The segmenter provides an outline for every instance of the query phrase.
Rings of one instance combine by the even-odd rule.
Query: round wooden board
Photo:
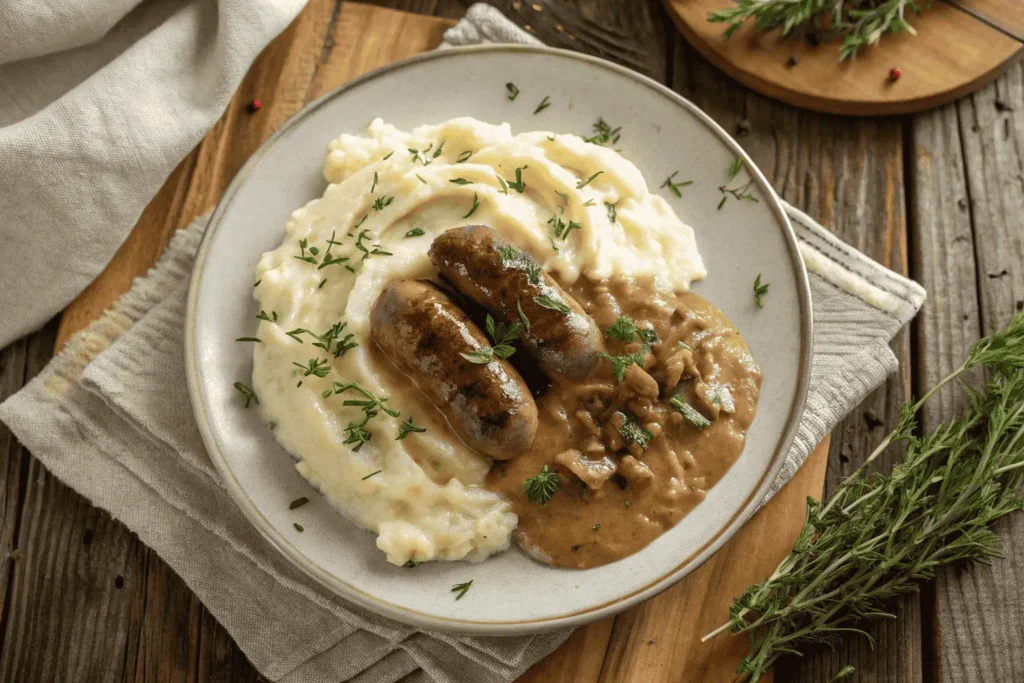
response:
[[[685,38],[711,62],[745,85],[769,97],[812,110],[847,115],[882,115],[914,112],[949,102],[995,79],[1010,61],[1024,53],[1024,3],[1019,0],[934,0],[933,7],[909,19],[919,35],[903,34],[884,36],[879,47],[863,49],[854,60],[838,63],[839,42],[812,47],[803,39],[783,38],[780,31],[756,33],[748,21],[727,41],[721,36],[726,25],[707,22],[709,13],[730,5],[733,0],[665,0],[670,15]],[[894,83],[888,77],[893,66],[901,70],[903,76]],[[792,55],[799,61],[794,67],[786,66]]]

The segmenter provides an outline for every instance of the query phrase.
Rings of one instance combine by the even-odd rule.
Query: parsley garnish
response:
[[[502,267],[517,269],[526,272],[528,279],[531,284],[538,285],[540,282],[540,276],[541,270],[539,264],[526,252],[514,246],[499,247],[496,249],[502,260]]]
[[[317,259],[314,257],[320,252],[316,247],[309,247],[307,239],[304,238],[299,240],[300,250],[300,255],[292,257],[294,258],[317,265]],[[306,254],[307,250],[309,251],[309,255]]]
[[[473,582],[473,579],[468,582],[453,585],[451,591],[453,593],[458,593],[455,599],[460,600],[464,596],[471,586]]]
[[[625,369],[631,364],[641,365],[645,354],[642,350],[629,354],[621,354],[617,356],[612,356],[603,352],[598,352],[596,356],[609,360],[613,373],[616,378],[620,382],[624,380]]]
[[[550,106],[549,96],[545,96],[533,113],[537,114]]]
[[[524,329],[527,334],[530,332],[530,321],[524,312],[521,306],[521,302],[517,298],[517,307],[519,318],[523,325]]]
[[[421,236],[425,234],[425,231],[421,228],[415,228],[410,230],[405,233],[404,238],[409,238]]]
[[[237,342],[255,342],[260,343],[263,341],[259,338],[255,337],[240,337],[235,340]]]
[[[551,225],[553,228],[554,235],[564,241],[567,239],[572,230],[582,230],[582,225],[581,224],[571,220],[567,223],[559,217],[553,216],[546,222]]]
[[[395,197],[384,194],[376,199],[373,205],[373,207],[376,211],[380,211],[392,203]]]
[[[450,179],[449,182],[453,184],[460,185],[464,185],[473,184],[473,181],[468,180],[464,178],[459,177],[459,178]]]
[[[539,305],[545,308],[567,314],[571,313],[571,308],[563,302],[557,299],[544,295],[539,295],[534,297],[534,301]]]
[[[595,178],[603,173],[603,171],[597,171],[585,180],[581,180],[576,184],[576,189],[581,189],[586,186],[590,184]]]
[[[623,381],[626,368],[634,363],[640,367],[646,354],[657,340],[657,335],[653,329],[642,329],[637,327],[632,319],[627,314],[618,318],[612,326],[606,329],[605,334],[610,338],[625,342],[633,342],[638,336],[642,346],[637,352],[612,356],[603,352],[598,352],[597,356],[609,360],[613,373],[619,382]]]
[[[241,382],[235,382],[233,385],[235,389],[245,397],[246,402],[244,407],[248,408],[251,402],[252,402],[259,406],[259,401],[255,392],[248,386]]]
[[[642,449],[646,449],[650,440],[654,437],[650,431],[643,429],[634,419],[630,419],[618,430],[627,443],[639,445]]]
[[[585,142],[601,145],[609,143],[613,144],[617,143],[620,137],[621,126],[613,129],[600,117],[592,126],[595,131],[595,135],[591,137],[582,137]]]
[[[694,181],[690,180],[679,182],[674,182],[674,178],[678,173],[678,171],[674,171],[659,188],[668,188],[676,197],[681,198],[682,194],[680,188],[693,184]]]
[[[343,431],[346,437],[343,443],[347,445],[354,445],[352,451],[357,451],[366,443],[370,442],[373,434],[365,427],[369,420],[378,415],[382,411],[396,419],[400,417],[400,412],[389,408],[384,405],[389,399],[379,397],[355,383],[345,383],[333,382],[333,389],[323,393],[325,397],[332,393],[338,395],[353,390],[363,395],[365,399],[347,399],[343,402],[343,406],[356,406],[362,408],[364,414],[363,419],[359,422],[350,421]]]
[[[523,193],[526,186],[522,179],[522,171],[529,167],[524,165],[523,167],[517,167],[515,170],[515,182],[509,181],[502,181],[503,185],[507,185],[507,187],[515,190],[519,193]]]
[[[763,297],[768,291],[770,284],[761,282],[761,273],[758,274],[754,282],[753,289],[755,302],[759,309],[764,307],[763,301]]]
[[[411,433],[418,433],[427,432],[426,428],[414,425],[412,416],[405,421],[399,424],[399,428],[398,435],[395,440],[403,440]]]
[[[526,479],[523,484],[522,489],[528,501],[538,504],[543,505],[549,502],[555,493],[559,490],[561,482],[559,475],[555,472],[549,471],[548,465],[545,464],[539,474],[534,477]]]
[[[309,499],[305,497],[301,497],[297,499],[292,501],[289,506],[289,510],[294,510],[299,508],[309,503]]]
[[[692,425],[701,431],[711,426],[711,421],[697,410],[688,404],[680,397],[674,396],[668,400],[669,404],[682,415]]]
[[[489,363],[495,355],[500,358],[507,358],[514,354],[516,348],[510,343],[519,338],[524,326],[518,322],[508,327],[503,323],[496,323],[491,315],[487,313],[486,320],[486,328],[489,335],[496,344],[492,347],[483,347],[468,353],[460,353],[461,356],[472,363],[483,364]]]
[[[321,378],[325,377],[330,371],[330,367],[326,359],[319,358],[309,359],[307,366],[296,362],[292,363],[304,371],[303,377],[314,375]]]
[[[611,223],[615,224],[617,220],[617,215],[616,206],[614,203],[604,202],[607,209],[607,215]]]
[[[619,316],[611,326],[605,330],[606,337],[627,343],[634,341],[638,329],[633,320],[629,315],[624,314]]]
[[[519,94],[519,89],[511,82],[507,82],[505,86],[508,92],[508,97],[507,95],[509,101],[514,101]]]
[[[473,155],[473,151],[467,150],[459,154],[457,158],[457,163],[463,163],[469,160],[469,158]]]
[[[477,210],[479,206],[478,196],[476,192],[474,192],[473,202],[472,206],[467,214],[462,217],[464,219],[468,218],[474,214]]]

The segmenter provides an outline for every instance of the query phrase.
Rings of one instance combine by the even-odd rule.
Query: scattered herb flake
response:
[[[255,337],[240,337],[235,339],[236,342],[255,342],[260,343],[263,341],[259,338]]]
[[[692,425],[701,431],[711,426],[711,421],[706,418],[702,413],[688,404],[680,397],[674,396],[669,399],[669,404],[676,410]]]
[[[537,114],[550,106],[550,101],[548,96],[545,96],[533,113]]]
[[[528,168],[525,164],[524,166],[515,168],[515,182],[509,181],[503,181],[503,184],[506,184],[508,188],[514,189],[520,194],[524,192],[526,186],[524,181],[522,179],[522,171]]]
[[[296,523],[293,523],[294,528],[299,532],[304,532],[304,527],[300,524],[298,522],[294,522]]]
[[[612,144],[617,143],[620,137],[621,126],[613,129],[600,117],[592,126],[596,134],[591,137],[582,137],[585,142],[599,145]]]
[[[668,188],[677,198],[681,198],[682,194],[680,188],[693,184],[694,181],[690,180],[675,182],[674,178],[678,173],[678,171],[674,171],[659,188]]]
[[[507,82],[505,85],[508,95],[507,96],[509,101],[514,101],[519,94],[519,89],[511,82]]]
[[[403,238],[407,238],[418,237],[424,235],[425,231],[421,228],[417,227],[406,232]]]
[[[605,330],[606,337],[628,343],[634,341],[638,329],[634,321],[629,315],[624,314],[619,316],[613,324]]]
[[[245,384],[241,382],[235,382],[233,385],[236,390],[245,398],[245,408],[248,408],[251,402],[259,406],[259,401],[255,392]]]
[[[558,311],[567,315],[571,312],[571,308],[563,302],[557,299],[544,295],[538,295],[533,298],[536,303],[541,306],[548,309]]]
[[[442,140],[435,151],[434,151],[431,157],[435,159],[440,156],[444,147],[445,142],[446,141]]]
[[[555,472],[550,471],[546,463],[535,477],[527,478],[522,485],[522,490],[528,501],[536,504],[545,505],[560,488],[561,482],[559,475]]]
[[[614,224],[617,222],[617,214],[616,207],[615,203],[604,202],[607,209],[607,215],[611,223]]]
[[[761,273],[758,273],[754,282],[753,287],[755,302],[758,307],[763,309],[764,305],[763,300],[763,296],[768,292],[770,284],[768,283],[762,283],[761,278]]]
[[[378,174],[375,170],[373,180],[370,191],[371,195],[375,190],[376,186],[378,182]]]
[[[384,194],[376,199],[372,207],[377,211],[381,211],[382,210],[393,202],[394,198],[395,197]]]
[[[309,359],[308,365],[303,365],[294,361],[292,364],[305,371],[302,376],[305,377],[310,375],[314,375],[321,378],[326,377],[330,371],[330,367],[326,359],[318,358]]]
[[[473,181],[468,180],[464,178],[458,177],[460,178],[454,178],[449,180],[450,183],[457,185],[466,185],[473,184]]]
[[[576,184],[576,189],[581,189],[585,187],[591,183],[596,177],[604,173],[603,171],[597,171],[585,180],[581,180]]]
[[[463,583],[453,585],[450,592],[457,593],[456,600],[460,600],[468,591],[473,583],[473,580]]]
[[[474,193],[472,206],[470,209],[462,218],[467,219],[475,213],[479,207],[478,195],[475,191]]]
[[[411,433],[420,433],[428,431],[425,427],[420,427],[415,425],[411,416],[406,421],[399,424],[399,429],[398,434],[395,440],[403,440]]]
[[[299,508],[309,503],[309,499],[305,497],[301,497],[292,501],[289,506],[289,510],[294,510]]]
[[[620,434],[627,443],[638,445],[645,450],[653,436],[651,432],[642,428],[635,420],[630,419],[619,430]]]
[[[517,299],[517,306],[518,314],[519,318],[523,325],[525,331],[528,335],[530,331],[530,321],[524,312],[521,306],[521,302]]]
[[[469,160],[473,153],[472,151],[466,150],[459,154],[457,158],[457,163],[463,163]]]
[[[377,470],[361,478],[361,480],[366,480],[382,472],[382,470]]]

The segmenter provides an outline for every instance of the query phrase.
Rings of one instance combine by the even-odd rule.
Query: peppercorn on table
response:
[[[565,644],[522,677],[527,682],[726,681],[749,644],[745,638],[720,637],[701,646],[699,637],[726,620],[732,599],[751,583],[767,576],[788,551],[803,522],[804,497],[826,491],[850,474],[895,423],[900,404],[910,393],[932,385],[956,366],[973,340],[1024,307],[1024,205],[1019,186],[1024,122],[1013,113],[1024,108],[1024,69],[1017,63],[993,84],[957,103],[907,119],[844,119],[808,113],[765,99],[727,80],[679,38],[659,0],[537,2],[501,1],[498,8],[546,43],[611,59],[655,78],[692,100],[735,134],[784,198],[878,261],[918,279],[931,294],[916,323],[893,342],[902,369],[842,422],[791,482],[703,567],[658,597],[623,614],[580,628]],[[178,577],[121,525],[55,480],[0,426],[0,451],[6,459],[0,544],[8,553],[0,578],[6,595],[0,623],[0,680],[248,681],[260,678],[239,650]],[[0,400],[14,392],[36,373],[68,337],[96,318],[154,262],[175,230],[212,208],[237,169],[271,132],[308,101],[366,70],[437,46],[445,29],[468,8],[459,0],[382,0],[376,3],[421,14],[332,0],[314,0],[256,62],[220,122],[171,175],[107,270],[60,316],[39,332],[0,351]],[[1024,680],[1024,667],[1015,644],[1024,633],[1018,590],[1024,522],[1014,516],[997,527],[1008,559],[961,574],[950,570],[899,606],[896,619],[867,627],[877,646],[855,636],[776,666],[775,681],[826,682],[846,663],[858,667],[853,680],[874,682]],[[957,404],[931,404],[924,413],[925,429],[956,413]]]

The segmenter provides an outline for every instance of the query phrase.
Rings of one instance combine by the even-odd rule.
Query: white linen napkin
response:
[[[0,347],[41,326],[83,290],[109,262],[165,179],[221,115],[255,57],[302,10],[305,0],[0,0],[0,310],[5,314],[0,330]],[[62,255],[59,277],[54,277],[54,255]]]
[[[478,638],[423,632],[377,616],[341,600],[300,573],[258,534],[224,491],[202,445],[187,396],[183,356],[183,318],[189,275],[206,219],[201,217],[176,236],[158,265],[98,321],[77,336],[27,387],[0,405],[0,418],[42,463],[59,478],[130,527],[182,577],[266,678],[289,683],[353,680],[362,683],[488,683],[512,680],[566,639],[569,631],[513,638]],[[838,240],[804,214],[787,206],[810,274],[814,321],[813,359],[808,402],[798,434],[773,493],[789,479],[820,439],[897,367],[888,342],[922,305],[925,294],[921,286],[888,270]],[[445,34],[449,44],[501,40],[536,42],[489,6],[474,5],[464,20]]]

